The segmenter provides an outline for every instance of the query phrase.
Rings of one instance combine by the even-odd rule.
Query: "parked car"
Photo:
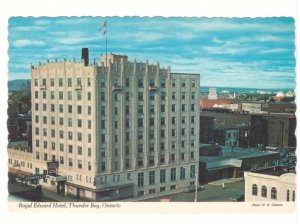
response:
[[[183,190],[183,192],[189,193],[194,192],[195,192],[196,186],[194,185],[192,185]],[[205,187],[203,186],[197,186],[197,191],[200,191],[205,189]]]
[[[229,197],[230,200],[233,201],[237,202],[244,201],[244,193],[237,193]]]

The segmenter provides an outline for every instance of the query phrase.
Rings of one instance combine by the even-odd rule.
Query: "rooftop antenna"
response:
[[[105,35],[106,45],[106,67],[107,65],[107,20],[105,20],[101,25],[99,29],[100,32],[103,28],[104,29],[102,34]]]

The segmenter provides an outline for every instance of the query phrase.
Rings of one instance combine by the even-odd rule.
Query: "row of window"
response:
[[[65,148],[65,145],[63,143],[59,143],[58,146],[59,146],[59,150],[60,152],[64,152]],[[77,146],[77,155],[82,155],[83,153],[82,146]],[[73,145],[67,145],[68,154],[69,153],[73,153]],[[91,157],[91,149],[92,148],[88,147],[86,152],[88,157]],[[36,159],[40,160],[40,152],[38,151],[36,151]],[[51,149],[54,150],[55,150],[55,143],[53,142],[51,142]],[[49,158],[47,158],[47,153],[44,153],[44,159],[45,161]]]
[[[49,83],[51,87],[55,86],[55,82],[57,81],[58,82],[58,86],[62,87],[65,80],[63,79],[65,78],[60,78],[56,79],[54,78],[50,78],[49,81]],[[82,84],[82,79],[79,77],[75,79],[75,83],[77,86],[81,86]],[[73,79],[69,77],[66,81],[67,85],[67,86],[71,87],[72,85]],[[41,83],[42,86],[47,86],[47,80],[46,78],[42,78]],[[38,78],[34,78],[34,86],[38,86],[39,84],[39,80]],[[88,77],[87,80],[87,86],[91,86],[91,78]]]
[[[156,171],[149,171],[149,175],[148,173],[149,179],[149,185],[153,185],[156,184]],[[166,169],[163,169],[159,171],[159,183],[165,183],[166,181]],[[144,172],[140,172],[139,174],[138,172],[138,187],[143,187],[145,184],[144,176]],[[170,171],[170,181],[176,181],[177,177],[176,171],[178,170],[175,168],[171,168]],[[186,167],[180,167],[179,174],[180,174],[179,179],[181,180],[185,180],[186,178]],[[195,178],[195,165],[191,165],[190,168],[190,173],[189,177],[191,178]]]
[[[55,86],[55,81],[56,81],[57,81],[59,86],[62,87],[64,82],[64,78],[59,78],[55,80],[55,78],[49,78],[50,86]],[[82,79],[83,78],[79,77],[75,79],[75,82],[77,86],[81,86],[82,84]],[[137,82],[139,88],[143,88],[144,86],[144,80],[142,79],[138,79]],[[165,89],[166,85],[166,80],[164,79],[160,79],[160,87]],[[66,81],[68,87],[72,86],[73,79],[69,76]],[[180,82],[181,87],[184,88],[186,87],[187,80],[181,79]],[[171,86],[173,87],[177,87],[176,84],[178,80],[179,79],[171,79]],[[41,83],[42,87],[47,85],[47,80],[46,78],[42,78]],[[126,87],[130,87],[130,79],[126,77],[125,81],[125,85]],[[101,87],[105,87],[105,79],[101,77],[100,82]],[[190,81],[191,87],[196,87],[196,80],[192,79]],[[155,80],[150,78],[149,83],[150,87],[155,85]],[[34,86],[38,86],[39,84],[39,79],[35,77],[34,82]],[[87,77],[87,86],[91,86],[91,78]],[[118,79],[114,79],[114,84],[118,84]]]
[[[64,106],[63,104],[59,104],[58,106],[57,104],[57,108],[59,112],[60,113],[64,113]],[[76,110],[77,114],[82,114],[82,106],[80,105],[78,105]],[[72,105],[68,105],[67,110],[68,113],[71,114],[73,113],[73,107]],[[51,112],[55,112],[55,104],[50,104],[50,110]],[[46,112],[47,110],[47,104],[43,103],[42,106],[42,111]],[[39,104],[37,103],[35,103],[35,111],[39,111]],[[88,110],[88,114],[90,114],[90,112],[92,111]]]
[[[137,81],[138,88],[143,88],[144,86],[144,79],[139,78]],[[165,88],[166,86],[166,80],[162,78],[161,80],[160,78],[160,86],[161,88]],[[182,79],[180,80],[181,86],[182,88],[186,87],[187,80]],[[131,83],[129,78],[126,78],[125,81],[125,87],[130,87],[130,83]],[[171,79],[171,83],[172,87],[176,87],[176,84],[178,79]],[[155,86],[155,79],[149,79],[149,86]],[[100,79],[101,87],[105,87],[105,79],[101,78],[103,79]],[[192,79],[191,81],[190,79],[191,85],[191,87],[195,87],[196,83],[196,80]],[[118,79],[115,79],[114,82],[115,85],[119,84],[118,83]]]
[[[82,120],[83,119],[77,119],[76,126],[78,128],[79,128],[83,127]],[[67,122],[68,127],[72,127],[73,125],[73,119],[68,117]],[[87,120],[87,124],[86,127],[91,130],[92,124],[91,120]],[[59,123],[60,125],[64,125],[64,120],[63,118],[59,118]],[[53,129],[51,129],[51,137],[55,137],[55,130]],[[46,136],[47,136],[47,129],[45,128],[43,128],[43,135]],[[35,134],[38,135],[39,135],[39,129],[37,126],[35,129]],[[51,120],[51,124],[54,125],[55,125],[55,119]],[[45,123],[43,124],[47,124],[47,119],[44,119]],[[38,123],[38,122],[39,121],[35,122]]]
[[[77,141],[80,142],[82,141],[83,137],[82,133],[77,133]],[[73,140],[73,132],[70,132],[69,130],[67,139],[69,140]],[[59,133],[59,138],[61,139],[65,139],[64,135],[64,131],[60,130]],[[90,143],[92,142],[91,134],[87,134],[87,142]],[[43,141],[43,145],[44,149],[47,149],[48,147],[48,143],[47,141]],[[36,147],[40,147],[40,140],[36,139]],[[51,147],[53,151],[55,148],[55,142],[51,142]]]
[[[264,184],[261,188],[261,197],[265,197],[266,198],[268,197],[268,193],[267,188]],[[272,187],[271,190],[271,199],[272,199],[276,200],[277,198],[277,189],[274,187]],[[253,184],[252,187],[252,195],[257,196],[258,194],[258,186],[255,184]],[[290,190],[287,190],[286,195],[286,200],[289,201],[290,201]],[[296,198],[295,191],[293,191],[292,196],[292,201],[295,201],[295,196]]]
[[[125,162],[125,169],[130,169],[132,168],[132,164],[130,159],[126,157]],[[143,157],[139,157],[137,161],[137,166],[140,168],[145,166]],[[148,160],[148,166],[150,167],[155,165],[155,160],[154,156],[150,156]],[[166,163],[166,155],[160,155],[158,163],[161,165]],[[115,161],[112,168],[113,170],[118,171],[120,167],[119,166],[120,162],[119,161]],[[101,171],[102,172],[106,171],[106,163],[105,161],[101,161],[100,165]],[[176,155],[174,152],[172,155],[171,153],[170,161],[171,163],[176,162]],[[186,157],[186,153],[182,152],[181,154],[180,152],[180,158],[182,161],[187,159]],[[194,152],[190,152],[190,158],[191,160],[195,160],[195,152],[193,151]],[[105,152],[100,154],[102,155],[100,156],[105,156]]]
[[[139,101],[143,101],[144,99],[144,93],[142,92],[138,92],[137,98]],[[100,97],[101,101],[105,101],[106,100],[106,96],[105,92],[101,92]],[[149,100],[155,100],[155,92],[150,92],[149,96]],[[166,92],[161,92],[160,98],[162,101],[166,100]],[[127,92],[125,94],[125,99],[126,101],[130,101],[130,94],[131,93]],[[184,100],[186,99],[186,92],[182,92],[181,95],[181,99]],[[119,96],[116,92],[114,95],[114,101],[119,101]],[[195,98],[195,92],[191,92],[191,98],[188,99],[190,100],[194,100]],[[172,100],[176,100],[176,92],[172,92]],[[88,100],[90,100],[90,94],[88,91]],[[62,96],[58,99],[63,99]],[[81,94],[80,96],[80,101],[81,99]],[[71,99],[73,98],[71,97],[70,97]],[[36,93],[37,95],[37,90]],[[69,97],[68,98],[69,100]]]
[[[81,101],[82,99],[82,92],[80,91],[76,91],[76,99],[77,101]],[[73,100],[73,93],[72,91],[68,91],[67,94],[67,100]],[[59,91],[58,94],[58,99],[60,100],[64,100],[64,93],[63,91]],[[55,100],[55,91],[50,91],[50,98],[51,100]],[[47,93],[46,91],[42,91],[42,99],[47,99]],[[90,101],[91,99],[91,92],[87,92],[87,100]],[[35,99],[38,99],[39,97],[39,91],[35,91],[34,96],[35,94]]]
[[[46,153],[44,153],[43,156],[43,160],[46,161],[50,161],[48,160],[55,161],[56,161],[56,157],[55,155],[51,155],[51,158],[48,158],[48,154]],[[63,165],[65,164],[65,160],[64,156],[59,156],[59,162],[62,166]],[[83,164],[82,160],[77,160],[77,167],[78,169],[82,169],[83,167],[82,163]],[[66,164],[70,167],[73,167],[73,158],[68,158],[68,163]],[[92,166],[91,162],[88,161],[87,166],[87,170],[90,171],[92,170]],[[40,155],[38,151],[36,153],[36,159],[40,160]]]

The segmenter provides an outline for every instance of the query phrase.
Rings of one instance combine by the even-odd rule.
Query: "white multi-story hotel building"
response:
[[[100,56],[100,64],[94,62],[88,65],[88,50],[84,49],[81,64],[74,61],[57,61],[40,64],[36,67],[31,66],[32,118],[32,154],[24,156],[19,156],[19,160],[25,159],[33,165],[29,166],[24,165],[23,169],[33,173],[47,173],[47,161],[58,161],[59,165],[57,176],[48,176],[43,182],[44,187],[91,200],[114,199],[121,199],[183,188],[195,183],[198,168],[199,152],[199,74],[172,73],[170,68],[160,68],[159,62],[155,65],[135,61],[129,62],[127,56],[110,54]],[[15,150],[10,150],[10,155],[14,155],[10,162],[12,163],[18,156]]]

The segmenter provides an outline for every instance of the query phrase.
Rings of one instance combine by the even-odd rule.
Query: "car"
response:
[[[245,193],[237,193],[229,197],[230,200],[236,202],[244,201],[244,197],[245,199],[244,194]]]
[[[183,190],[183,192],[188,193],[195,192],[196,187],[194,186],[196,185],[192,185]],[[197,186],[197,191],[200,191],[205,189],[205,187],[203,186]]]

